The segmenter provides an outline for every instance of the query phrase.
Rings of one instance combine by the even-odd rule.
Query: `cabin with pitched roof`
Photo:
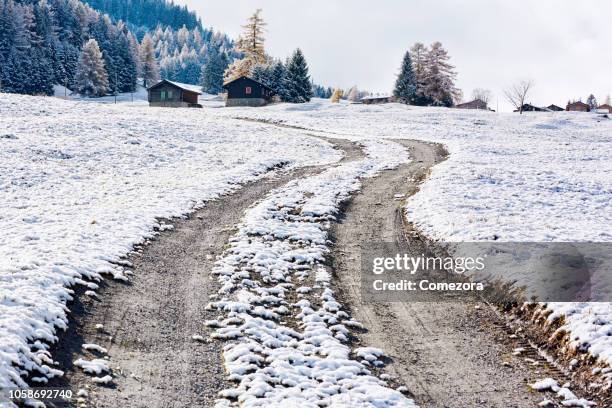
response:
[[[148,88],[148,97],[149,105],[153,107],[193,107],[200,108],[203,106],[198,103],[198,97],[202,94],[201,87],[194,85],[180,83],[164,79],[158,83]]]
[[[588,112],[590,112],[590,106],[587,104],[580,101],[577,102],[567,103],[566,111]]]
[[[475,100],[468,102],[462,103],[455,105],[455,108],[460,109],[482,110],[488,110],[488,106],[486,102],[481,100],[482,99],[475,99]]]
[[[275,93],[271,88],[251,78],[243,76],[223,84],[223,88],[227,90],[226,105],[227,107],[238,106],[246,106],[257,107],[264,106],[271,102]]]

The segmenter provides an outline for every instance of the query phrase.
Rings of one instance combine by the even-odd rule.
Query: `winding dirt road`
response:
[[[101,301],[79,299],[71,305],[72,315],[68,332],[63,335],[53,354],[67,374],[52,385],[89,390],[84,402],[76,405],[89,407],[156,408],[211,407],[218,391],[225,387],[221,356],[222,343],[207,341],[210,330],[204,327],[204,321],[217,317],[205,307],[218,285],[210,273],[216,256],[220,255],[245,210],[272,190],[293,179],[318,172],[324,168],[308,168],[279,174],[247,185],[237,192],[210,203],[185,220],[171,220],[175,230],[163,232],[153,241],[130,258],[134,273],[128,285],[109,281],[98,291]],[[398,243],[398,249],[406,250],[406,236],[398,201],[392,200],[395,193],[414,194],[432,166],[444,159],[445,154],[441,146],[415,141],[398,141],[410,149],[413,162],[364,182],[363,190],[346,205],[344,218],[333,229],[335,243],[331,258],[341,295],[355,317],[369,329],[359,336],[359,343],[384,349],[393,360],[385,370],[403,384],[422,407],[534,407],[542,399],[526,390],[526,381],[533,378],[533,371],[517,359],[508,367],[501,365],[511,352],[513,345],[493,322],[496,316],[485,308],[476,311],[474,305],[427,303],[362,304],[359,291],[359,251],[372,240]],[[82,350],[82,343],[94,343],[107,348],[114,379],[111,387],[89,386],[92,380],[72,364],[78,358],[92,359],[96,354]],[[356,145],[346,140],[328,139],[346,153],[345,160],[353,160],[364,155]]]

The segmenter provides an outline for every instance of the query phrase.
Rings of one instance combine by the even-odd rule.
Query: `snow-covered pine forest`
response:
[[[34,1],[0,0],[0,87],[5,92],[52,95],[54,91],[54,85],[62,85],[76,92],[90,96],[135,91],[138,77],[154,82],[162,75],[169,79],[198,84],[206,64],[211,60],[215,63],[220,59],[231,62],[234,58],[232,41],[226,35],[203,28],[193,13],[188,12],[183,8],[161,1],[149,1],[126,4],[127,24],[116,10],[116,1],[88,2],[109,11],[111,15],[101,13],[85,3],[75,0],[42,0]],[[95,71],[100,62],[97,58],[91,56],[97,53],[89,49],[90,55],[82,55],[83,46],[94,39],[102,59],[103,72],[96,76],[100,80],[76,81],[79,70]],[[145,18],[144,10],[149,6],[153,7],[150,16]],[[93,61],[95,66],[83,67],[84,60]],[[164,18],[157,19],[157,14],[165,14]],[[181,23],[180,29],[174,28]],[[89,47],[95,48],[92,42]]]

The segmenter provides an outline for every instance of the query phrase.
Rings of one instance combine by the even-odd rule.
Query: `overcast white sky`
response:
[[[608,0],[594,0],[582,2],[565,0],[466,0],[461,2],[454,0],[197,0],[175,0],[197,11],[205,26],[213,27],[234,37],[238,36],[246,19],[256,8],[262,8],[264,18],[268,23],[266,48],[272,56],[285,58],[296,47],[302,48],[309,64],[311,75],[316,82],[325,85],[347,87],[354,85],[375,92],[387,92],[392,89],[404,52],[416,41],[427,43],[440,40],[448,50],[458,73],[457,83],[468,99],[474,87],[488,88],[494,93],[493,108],[498,97],[501,110],[510,109],[503,99],[503,88],[518,78],[532,78],[536,85],[529,100],[535,104],[546,105],[554,103],[564,107],[568,99],[584,99],[593,92],[601,103],[607,93],[612,93],[612,2]]]

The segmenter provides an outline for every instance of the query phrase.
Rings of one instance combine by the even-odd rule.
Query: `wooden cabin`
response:
[[[198,103],[198,97],[202,94],[201,87],[194,85],[180,83],[167,80],[164,79],[158,83],[148,88],[148,100],[151,107],[195,107],[200,108],[203,106]]]
[[[548,106],[547,109],[554,112],[559,111],[565,111],[565,109],[554,104],[552,104]]]
[[[361,103],[366,104],[384,104],[389,103],[397,101],[396,100],[394,96],[386,95],[371,95],[369,96],[363,97],[360,101]]]
[[[488,110],[488,106],[487,103],[479,99],[475,99],[475,100],[469,102],[458,104],[454,107],[459,109],[463,109],[484,110]]]
[[[612,106],[608,104],[604,104],[598,107],[598,111],[604,113],[611,113],[612,115]]]
[[[243,76],[228,82],[222,86],[227,90],[226,106],[230,107],[235,106],[248,106],[255,107],[264,106],[271,102],[275,92],[270,88],[263,84],[246,76]]]
[[[567,103],[566,111],[586,112],[590,112],[590,106],[587,104],[580,101],[577,102]]]
[[[522,111],[525,112],[545,112],[549,110],[546,108],[538,107],[528,103],[527,103],[522,106]],[[514,112],[519,112],[518,108],[517,110],[514,110]]]

